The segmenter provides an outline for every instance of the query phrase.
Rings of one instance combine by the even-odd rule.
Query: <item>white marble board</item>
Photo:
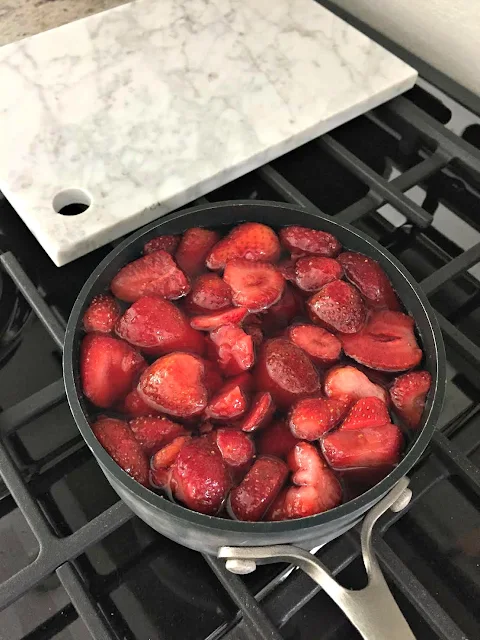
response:
[[[58,267],[250,171],[412,87],[417,72],[312,0],[139,0],[0,48],[0,188]],[[90,205],[85,212],[71,217],[55,212],[74,200]]]

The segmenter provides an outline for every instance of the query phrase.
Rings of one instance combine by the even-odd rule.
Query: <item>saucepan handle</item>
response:
[[[297,547],[288,545],[275,545],[263,547],[221,547],[218,557],[226,559],[227,568],[238,573],[246,573],[254,569],[256,562],[263,563],[286,562],[296,565],[311,577],[336,603],[343,611],[365,640],[415,640],[415,637],[392,595],[383,576],[374,553],[371,542],[373,527],[379,517],[389,509],[400,512],[408,503],[412,494],[408,488],[409,478],[402,478],[388,494],[368,513],[363,522],[361,533],[361,543],[363,559],[368,578],[368,585],[362,590],[350,590],[339,585],[330,573],[315,556]]]

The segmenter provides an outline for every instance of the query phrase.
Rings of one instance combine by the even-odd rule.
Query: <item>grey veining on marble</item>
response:
[[[415,82],[416,72],[394,56],[311,0],[139,0],[0,48],[0,188],[56,264],[60,266],[144,224],[273,159],[410,88]],[[69,201],[56,194],[75,188],[90,207],[78,216],[63,216],[54,211]]]

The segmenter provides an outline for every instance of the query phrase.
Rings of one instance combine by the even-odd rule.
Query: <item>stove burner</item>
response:
[[[21,335],[28,322],[32,316],[33,312],[31,308],[23,296],[19,291],[9,276],[4,272],[0,270],[0,368],[13,356],[21,341]]]

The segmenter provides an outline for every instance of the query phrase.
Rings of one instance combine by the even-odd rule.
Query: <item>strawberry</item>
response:
[[[364,373],[353,366],[338,366],[330,370],[327,374],[324,381],[324,388],[325,394],[329,397],[349,396],[351,400],[358,400],[364,397],[377,397],[388,405],[388,394],[385,389],[379,385],[372,382]]]
[[[342,348],[340,340],[335,336],[326,330],[318,326],[303,324],[290,326],[287,331],[287,336],[292,342],[305,351],[312,361],[316,364],[322,367],[326,367],[330,366],[340,359]]]
[[[191,440],[191,436],[187,434],[176,437],[167,444],[166,444],[153,455],[151,459],[151,469],[154,471],[170,467],[175,461],[180,451],[186,443]]]
[[[170,442],[177,437],[186,434],[185,428],[163,416],[144,416],[133,419],[129,422],[129,426],[133,434],[142,447],[149,456],[153,455],[159,449]]]
[[[416,341],[414,333],[414,321],[411,317],[399,312],[386,310],[373,313],[364,328],[355,335],[344,335],[340,336],[345,354],[358,362],[371,368],[383,371],[400,371],[412,368],[419,364],[423,354]]]
[[[292,433],[289,427],[283,420],[278,420],[261,431],[257,440],[257,447],[258,453],[265,455],[271,455],[280,458],[285,458],[288,454],[299,441]]]
[[[340,280],[336,280],[327,284],[317,293],[309,299],[307,306],[312,320],[330,331],[339,332],[350,334],[358,332],[365,323],[366,315],[365,307],[362,299],[357,289],[353,286]]]
[[[204,314],[209,312],[222,310],[232,306],[232,293],[230,288],[216,273],[208,273],[199,276],[193,284],[190,292],[185,299],[184,307],[187,312],[193,314]]]
[[[298,486],[310,486],[320,483],[323,472],[328,468],[323,458],[320,454],[318,450],[313,444],[305,442],[298,442],[295,446],[289,453],[287,459],[287,463],[292,473],[292,482]]]
[[[216,515],[221,508],[228,492],[231,483],[228,471],[218,447],[207,436],[191,440],[182,447],[171,469],[170,484],[173,496],[188,507],[196,511],[209,515]]]
[[[319,256],[310,256],[301,258],[295,263],[295,281],[297,286],[304,291],[309,292],[319,291],[324,285],[335,280],[341,279],[343,275],[343,268],[336,259]]]
[[[322,441],[322,448],[325,458],[333,469],[340,470],[364,467],[375,467],[393,465],[399,462],[403,441],[402,433],[395,424],[386,424],[379,427],[370,427],[359,429],[338,430],[325,436]]]
[[[174,352],[158,359],[143,372],[138,385],[138,391],[143,400],[153,408],[171,415],[186,418],[195,416],[203,412],[207,404],[208,395],[204,382],[204,364],[199,357],[188,353]]]
[[[210,338],[215,348],[218,364],[225,375],[229,376],[236,375],[251,368],[254,363],[255,357],[252,337],[246,333],[239,327],[232,324],[225,324],[212,331]]]
[[[247,222],[237,226],[225,237],[216,244],[209,253],[206,258],[206,265],[209,269],[216,270],[223,269],[228,261],[237,258],[243,258],[250,261],[275,262],[280,258],[280,244],[276,233],[270,228],[265,225],[254,222]]]
[[[279,232],[280,239],[283,246],[286,249],[294,256],[302,256],[308,254],[317,255],[327,257],[335,257],[341,250],[341,245],[337,239],[330,233],[295,225],[282,228]]]
[[[230,492],[228,508],[234,518],[246,521],[259,521],[279,493],[288,475],[288,469],[285,463],[278,458],[262,456],[257,458],[255,462],[239,485]]]
[[[311,440],[316,440],[336,426],[346,414],[350,405],[349,397],[337,398],[306,398],[298,401],[292,408],[289,415],[289,426],[294,436],[300,439]]]
[[[232,473],[232,477],[241,479],[252,463],[255,453],[255,449],[252,440],[244,433],[238,430],[226,428],[227,429],[218,429],[215,434],[216,442],[225,463]]]
[[[135,388],[129,392],[118,408],[122,412],[133,418],[134,417],[148,416],[158,414],[154,409],[144,402],[144,401],[140,396],[137,389]]]
[[[120,401],[127,394],[146,365],[142,356],[130,345],[113,337],[101,334],[89,334],[84,337],[81,345],[80,362],[80,371],[82,387],[85,396],[94,404],[99,407],[106,408],[111,406]]]
[[[262,345],[254,373],[258,390],[270,392],[275,403],[282,408],[287,408],[296,400],[319,391],[320,385],[318,373],[305,352],[285,338],[275,338],[267,341]]]
[[[229,285],[232,291],[232,298],[234,305],[247,308],[251,312],[257,312],[267,309],[279,301],[284,290],[285,282],[280,272],[272,264],[251,261],[247,259],[239,258],[227,261],[223,277],[225,282]]]
[[[284,487],[273,501],[267,511],[264,515],[263,520],[268,521],[278,521],[286,519],[285,508],[284,510],[286,496],[290,486],[287,485],[287,487]]]
[[[148,483],[148,459],[145,453],[129,428],[126,422],[117,419],[101,416],[92,426],[92,430],[100,443],[118,465],[127,473],[141,484],[147,487]]]
[[[275,408],[271,394],[267,392],[259,392],[254,397],[250,408],[248,412],[242,420],[240,424],[241,429],[246,432],[252,432],[264,427],[268,424],[273,415]]]
[[[240,307],[231,307],[220,311],[204,315],[198,315],[192,318],[190,324],[195,329],[205,331],[212,331],[224,325],[231,324],[240,324],[247,314],[248,313],[247,309]]]
[[[224,382],[223,378],[219,369],[216,363],[204,359],[204,366],[205,370],[204,377],[204,384],[208,392],[209,398],[213,395],[223,386]]]
[[[159,467],[156,469],[150,469],[149,474],[149,481],[150,487],[157,490],[159,489],[164,491],[168,494],[170,491],[170,477],[171,473],[169,468]],[[172,445],[167,445],[168,448]]]
[[[83,324],[84,328],[87,333],[95,332],[100,333],[112,333],[116,322],[121,314],[121,309],[117,301],[111,295],[105,294],[99,294],[93,298],[83,317]]]
[[[205,410],[205,416],[217,420],[227,421],[235,419],[243,415],[246,411],[248,407],[248,396],[242,384],[238,382],[236,378],[228,382],[213,396]]]
[[[174,255],[180,241],[180,236],[176,235],[164,235],[153,238],[144,245],[143,252],[145,256],[156,251],[162,250],[168,253],[173,256]]]
[[[295,267],[296,261],[290,258],[283,260],[277,265],[278,269],[283,276],[285,280],[295,284],[296,280]]]
[[[190,289],[190,285],[184,273],[179,269],[171,255],[162,250],[144,256],[126,265],[116,274],[111,283],[111,290],[116,297],[127,302],[133,302],[146,295],[156,295],[169,299],[177,299],[187,294]]]
[[[430,388],[432,380],[431,375],[425,371],[415,371],[400,376],[396,378],[390,390],[390,396],[393,404],[398,414],[404,423],[412,429],[416,429],[420,424],[425,404],[426,396]]]
[[[382,400],[377,397],[365,397],[358,400],[352,407],[341,425],[340,429],[344,430],[349,429],[361,429],[367,427],[379,427],[390,422],[390,416],[386,405]]]
[[[143,350],[147,355],[159,356],[174,351],[182,350],[202,355],[205,349],[204,336],[190,326],[189,321],[183,312],[171,302],[155,296],[143,296],[131,305],[116,324],[116,332],[120,337]]]
[[[220,239],[220,235],[218,232],[200,228],[190,228],[183,235],[175,257],[178,264],[183,271],[191,277],[195,276],[201,273],[205,270],[205,259],[207,255]]]
[[[258,325],[245,323],[244,322],[243,329],[252,339],[253,344],[256,349],[260,347],[262,343],[264,338],[262,329]]]
[[[297,290],[287,283],[282,296],[278,302],[270,307],[264,315],[262,326],[266,331],[273,331],[287,327],[292,320],[303,313],[304,303]]]
[[[369,306],[374,309],[389,309],[395,311],[400,311],[400,306],[399,301],[387,276],[378,263],[374,260],[362,254],[350,252],[343,252],[338,256],[338,260],[343,267],[348,280],[358,288]]]

